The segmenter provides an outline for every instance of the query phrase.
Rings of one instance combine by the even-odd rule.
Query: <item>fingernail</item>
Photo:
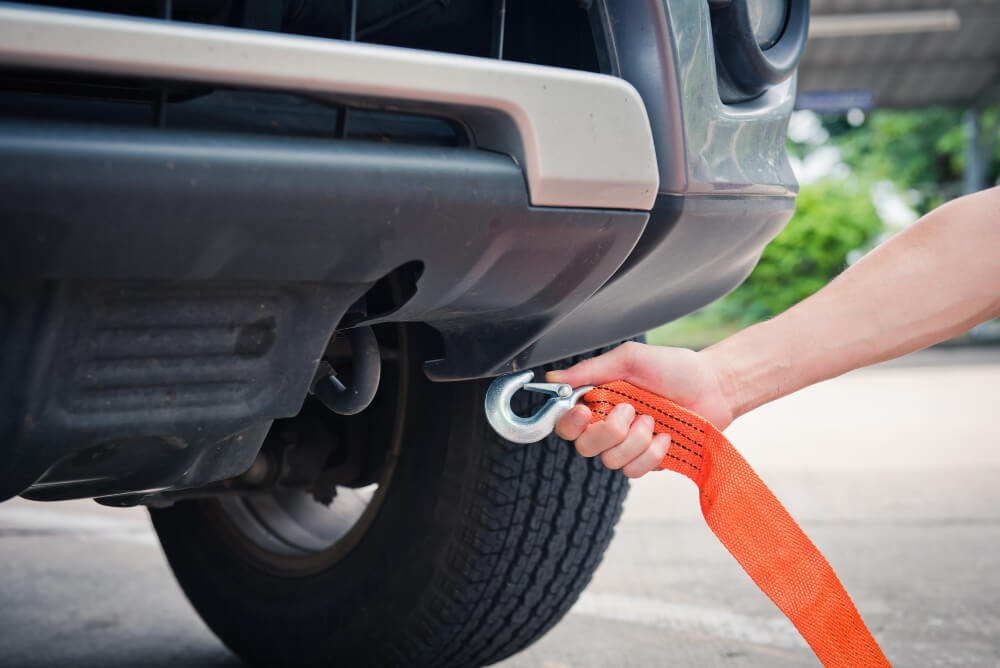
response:
[[[622,403],[617,405],[612,411],[618,413],[623,416],[627,416],[627,418],[630,422],[634,417],[635,413],[634,407],[630,404],[626,403]]]
[[[568,420],[573,427],[580,428],[586,426],[587,422],[587,416],[582,410],[572,410],[568,416]]]
[[[648,415],[643,415],[639,417],[649,429],[653,429],[655,426],[655,422],[654,418]]]
[[[562,372],[557,370],[553,370],[555,371],[550,371],[546,373],[546,381],[551,382],[560,382],[560,378],[562,377]]]

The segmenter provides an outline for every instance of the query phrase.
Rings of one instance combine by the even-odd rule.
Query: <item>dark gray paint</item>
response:
[[[71,457],[114,438],[138,438],[149,453],[177,441],[201,443],[205,463],[192,478],[185,457],[164,457],[153,475],[134,471],[113,490],[193,484],[224,476],[247,464],[271,419],[297,412],[326,339],[350,304],[381,277],[406,263],[422,263],[414,296],[395,312],[372,315],[368,323],[423,321],[442,333],[445,357],[425,367],[435,380],[457,380],[533,366],[618,341],[696,309],[735,287],[751,270],[764,246],[792,215],[795,185],[784,149],[784,134],[795,85],[786,81],[752,102],[727,106],[718,99],[708,3],[607,0],[603,8],[615,68],[638,89],[650,113],[661,177],[661,191],[653,213],[530,207],[522,170],[509,157],[480,150],[164,130],[8,122],[0,126],[0,208],[5,243],[0,246],[0,275],[7,313],[0,334],[7,341],[0,372],[8,383],[4,449],[21,455],[8,457],[0,496],[19,492],[59,460],[48,480],[66,483]],[[236,402],[240,409],[208,415],[180,405],[168,427],[125,409],[134,398],[111,401],[107,415],[65,418],[78,399],[70,382],[88,362],[71,355],[55,366],[43,361],[88,340],[102,316],[117,323],[122,313],[92,306],[108,289],[142,287],[155,299],[177,286],[189,296],[174,307],[199,309],[201,293],[239,281],[234,313],[275,290],[297,305],[274,308],[275,358],[250,372],[234,357],[235,376],[262,389],[257,399]],[[165,380],[136,369],[124,371],[134,387],[152,388]],[[171,354],[185,356],[204,341],[179,337]],[[215,438],[192,438],[194,428]],[[141,455],[127,466],[143,467]],[[169,308],[159,324],[171,321]]]

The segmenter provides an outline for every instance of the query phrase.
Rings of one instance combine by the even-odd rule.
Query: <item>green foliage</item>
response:
[[[848,254],[872,240],[883,228],[867,191],[854,179],[835,180],[826,179],[803,187],[798,197],[796,213],[788,225],[765,249],[760,261],[746,281],[720,303],[720,316],[747,324],[774,316],[820,289],[846,267]]]
[[[826,179],[802,187],[797,200],[797,210],[790,222],[765,249],[759,263],[744,283],[727,296],[689,316],[651,332],[649,340],[656,343],[697,347],[707,345],[743,327],[776,315],[820,289],[846,267],[848,253],[871,242],[883,229],[867,190],[855,179]]]
[[[961,194],[961,183],[965,167],[967,139],[962,110],[930,107],[919,111],[879,110],[870,113],[861,127],[851,127],[840,117],[826,119],[824,125],[831,136],[830,143],[840,148],[842,161],[861,179],[871,182],[885,179],[893,181],[901,190],[914,190],[921,196],[916,207],[923,214],[947,200]],[[994,183],[1000,174],[1000,142],[994,142],[986,171],[987,183]],[[982,126],[984,133],[1000,134],[1000,127],[996,122],[997,110],[994,106],[983,113]]]
[[[824,117],[823,126],[830,136],[825,145],[834,145],[841,151],[840,160],[849,168],[851,176],[844,180],[826,179],[803,186],[797,200],[797,212],[789,224],[766,248],[759,263],[746,281],[731,294],[691,315],[649,333],[651,342],[696,347],[707,345],[744,326],[772,317],[819,290],[846,267],[849,253],[870,247],[884,229],[870,198],[870,185],[883,180],[892,181],[899,191],[917,193],[916,208],[921,214],[960,194],[968,144],[962,110],[933,108],[909,111],[879,110],[869,113],[860,127],[849,126],[844,117]],[[997,183],[1000,173],[1000,120],[996,105],[982,114],[982,131],[990,148],[986,173],[987,183]],[[788,142],[789,154],[803,160],[818,144]]]

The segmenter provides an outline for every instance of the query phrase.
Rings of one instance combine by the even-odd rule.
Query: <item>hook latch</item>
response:
[[[501,437],[516,443],[532,443],[542,440],[554,431],[556,422],[577,403],[582,396],[594,386],[585,386],[578,388],[562,383],[531,383],[535,373],[529,370],[521,372],[503,375],[494,380],[488,389],[485,400],[486,417],[493,428]],[[514,413],[510,405],[513,394],[522,389],[546,394],[552,396],[534,416],[525,418]]]

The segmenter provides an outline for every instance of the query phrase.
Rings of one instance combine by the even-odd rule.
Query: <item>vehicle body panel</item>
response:
[[[432,380],[456,381],[539,365],[621,340],[683,315],[727,293],[748,275],[764,246],[792,216],[796,185],[784,150],[784,133],[794,96],[794,77],[748,102],[728,106],[719,100],[708,2],[595,0],[590,14],[607,42],[609,76],[464,57],[220,28],[163,25],[153,22],[44,9],[62,42],[12,39],[0,52],[8,65],[70,67],[94,72],[149,71],[172,80],[238,84],[383,110],[426,113],[458,127],[454,146],[419,146],[331,138],[279,137],[230,128],[130,127],[105,118],[41,118],[0,105],[0,294],[4,316],[0,326],[0,457],[0,499],[23,492],[35,498],[112,495],[195,486],[234,475],[249,466],[272,420],[299,411],[330,337],[338,328],[410,321],[431,326],[442,336],[442,354],[424,367]],[[100,58],[76,63],[69,16],[106,32],[119,19],[132,35]],[[213,64],[207,52],[187,61],[176,49],[160,64],[133,41],[139,33],[162,40],[185,35],[207,49],[212,33],[226,36],[226,55]],[[364,73],[290,67],[288,61],[240,60],[240,45],[337,63],[389,61],[393,67]],[[400,269],[413,278],[413,291],[391,309],[357,309],[358,299]],[[370,73],[404,67],[408,57],[415,64],[380,88]],[[36,18],[38,10],[0,3],[0,16]],[[555,82],[554,93],[525,90]],[[452,78],[435,78],[436,66]]]

